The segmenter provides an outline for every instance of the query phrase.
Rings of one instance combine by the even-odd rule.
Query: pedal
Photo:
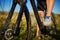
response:
[[[5,32],[4,36],[6,40],[11,40],[13,37],[13,30],[11,29],[7,29]]]
[[[1,30],[1,35],[4,35],[6,30],[4,29]]]
[[[14,30],[13,34],[16,36],[18,36],[20,32],[20,28],[18,27]]]
[[[41,33],[45,35],[48,34],[50,34],[48,33],[52,30],[45,26],[44,27],[44,28],[41,29]]]
[[[45,27],[41,29],[41,33],[45,35],[49,32],[47,31],[46,27]]]

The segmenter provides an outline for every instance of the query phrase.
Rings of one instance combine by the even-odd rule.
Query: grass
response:
[[[16,37],[14,37],[14,40],[26,40],[26,28],[27,28],[25,16],[23,14],[22,20],[20,25],[21,29],[20,31],[20,35]],[[55,35],[50,35],[51,40],[59,40],[60,38],[60,14],[54,14],[56,19],[57,29],[57,35],[53,36]],[[36,24],[37,24],[34,14],[33,13],[29,15],[31,15],[32,26],[31,33],[31,40],[40,40],[34,36],[34,35],[36,31]],[[8,15],[8,12],[0,12],[0,30],[4,24],[6,19]],[[15,23],[17,19],[18,13],[16,13],[18,12],[14,13],[10,23],[9,28],[11,28]],[[0,34],[0,40],[2,36]],[[44,40],[43,38],[42,40]]]

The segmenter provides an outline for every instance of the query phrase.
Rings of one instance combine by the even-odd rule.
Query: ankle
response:
[[[46,16],[51,16],[51,14],[47,14]]]

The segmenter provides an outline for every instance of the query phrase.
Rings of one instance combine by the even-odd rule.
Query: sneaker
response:
[[[46,16],[43,22],[44,27],[45,26],[49,26],[52,25],[52,21],[50,16]]]

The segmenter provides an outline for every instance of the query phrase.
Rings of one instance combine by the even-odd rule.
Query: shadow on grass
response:
[[[56,35],[53,34],[49,36],[53,37],[52,38],[52,39],[59,40],[60,40],[60,30],[56,30]]]
[[[60,40],[60,30],[57,30],[56,33],[57,33],[56,36],[52,36],[57,40]]]

